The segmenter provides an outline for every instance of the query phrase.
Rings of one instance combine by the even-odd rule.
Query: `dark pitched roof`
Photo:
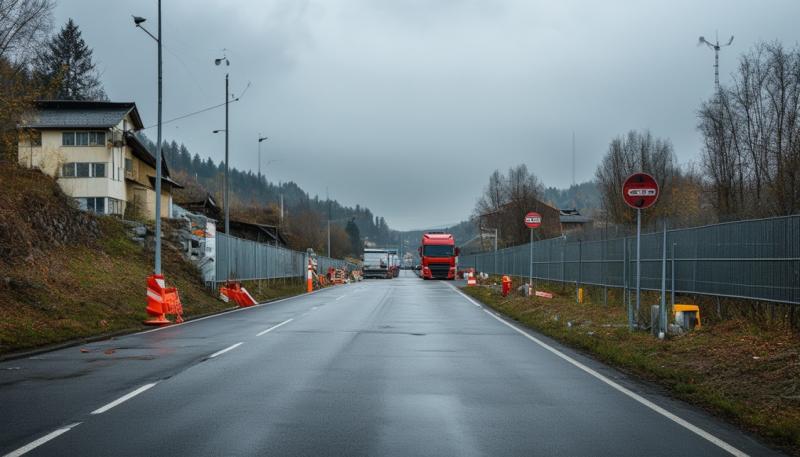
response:
[[[579,214],[581,213],[576,209],[560,209],[560,223],[578,223],[582,224],[591,222],[592,220],[590,217]]]
[[[156,164],[155,157],[150,151],[139,139],[136,135],[130,132],[125,132],[124,136],[127,144],[131,149],[133,155],[152,167],[155,168]],[[162,154],[162,171],[163,177],[169,177],[170,173],[164,156]]]
[[[110,128],[118,124],[129,112],[133,123],[132,130],[141,130],[144,126],[134,102],[77,101],[59,100],[36,102],[36,107],[29,120],[21,123],[20,127],[43,129],[76,128]]]

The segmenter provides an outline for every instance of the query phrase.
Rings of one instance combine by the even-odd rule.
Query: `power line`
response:
[[[193,112],[162,122],[162,125],[167,124],[190,117],[224,106],[226,102],[222,102],[222,103],[215,105]],[[234,103],[239,101],[244,95],[252,84],[249,81],[247,85],[239,96],[230,101],[230,103]],[[141,130],[146,130],[157,126],[159,124],[153,124]]]

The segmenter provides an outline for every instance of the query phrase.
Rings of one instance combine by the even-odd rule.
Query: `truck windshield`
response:
[[[429,257],[449,257],[453,256],[453,246],[447,245],[424,245],[423,255]]]

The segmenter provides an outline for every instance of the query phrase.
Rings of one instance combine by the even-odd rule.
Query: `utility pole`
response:
[[[229,212],[230,208],[229,197],[229,189],[230,185],[229,180],[229,75],[226,71],[225,84],[225,159],[224,182],[224,195],[225,217],[224,225],[225,227],[225,234],[230,236],[229,221]]]
[[[156,158],[156,168],[155,191],[156,196],[155,205],[155,221],[154,274],[158,275],[162,274],[161,259],[161,199],[162,177],[162,97],[163,92],[162,63],[162,37],[161,0],[158,0],[157,5],[158,12],[157,27],[157,37],[152,34],[144,28],[141,24],[147,20],[143,17],[133,16],[135,26],[141,29],[157,42],[157,133]]]
[[[223,198],[224,210],[224,231],[226,236],[230,237],[229,215],[230,215],[229,189],[230,185],[229,178],[229,87],[229,74],[226,70],[225,81],[225,157],[224,180]],[[227,248],[226,256],[226,268],[225,281],[229,280],[230,273],[231,251],[230,242],[226,244]],[[215,65],[219,66],[224,62],[227,67],[231,64],[224,54],[223,57],[215,59]],[[221,130],[214,130],[213,133],[219,133]]]
[[[262,176],[261,173],[261,143],[269,138],[267,137],[261,137],[261,135],[259,132],[258,143],[258,179],[259,185],[261,184],[261,180]]]

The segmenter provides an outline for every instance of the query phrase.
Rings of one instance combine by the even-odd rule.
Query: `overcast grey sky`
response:
[[[548,186],[567,187],[571,182],[571,133],[576,132],[578,182],[590,179],[611,138],[630,129],[648,128],[656,135],[671,139],[682,164],[697,160],[700,142],[695,114],[700,102],[713,91],[713,51],[695,46],[699,35],[737,38],[721,55],[722,82],[728,79],[739,55],[759,40],[779,40],[794,47],[799,39],[800,2],[795,0],[707,1],[354,0],[164,0],[165,120],[224,101],[224,70],[212,64],[228,48],[232,91],[239,94],[251,83],[241,102],[231,105],[231,165],[256,170],[258,132],[271,137],[263,146],[263,160],[278,160],[264,168],[269,180],[297,182],[312,195],[329,193],[345,205],[365,204],[397,230],[451,224],[468,217],[491,171],[525,162]],[[132,25],[131,13],[150,18],[146,25],[155,33],[156,0],[59,0],[55,18],[59,28],[70,16],[78,23],[95,56],[107,92],[113,101],[136,101],[147,126],[156,123],[156,44]],[[165,139],[183,142],[194,153],[220,160],[224,155],[223,137],[210,132],[224,126],[224,111],[219,109],[164,126]],[[146,133],[155,140],[155,127]]]

